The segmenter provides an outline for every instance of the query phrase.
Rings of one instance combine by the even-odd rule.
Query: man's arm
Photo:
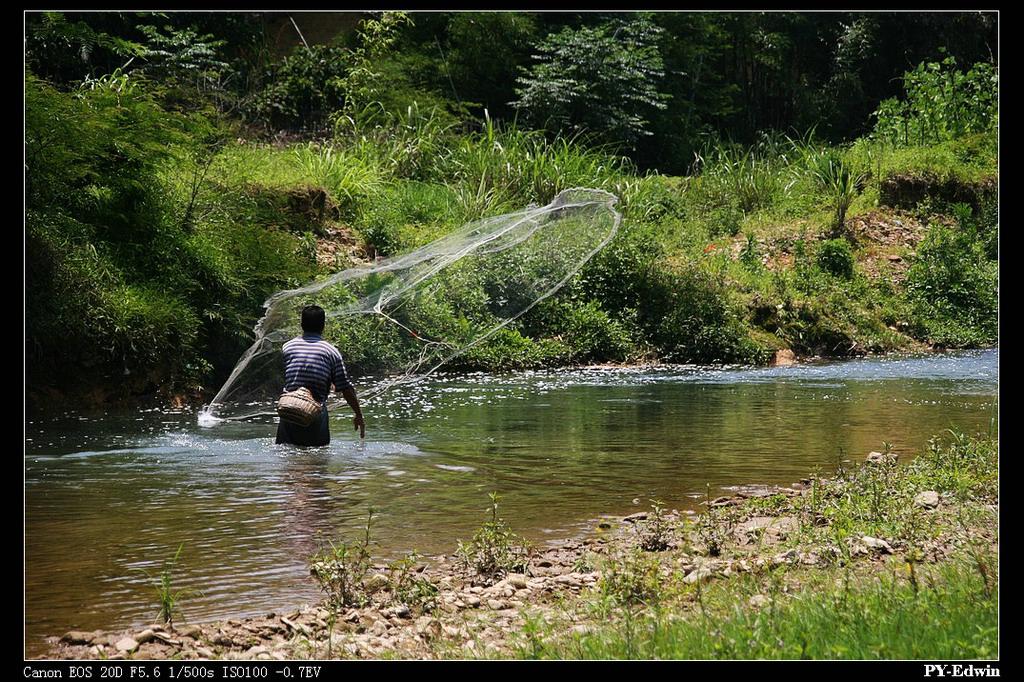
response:
[[[360,431],[360,438],[365,438],[365,425],[359,402],[354,388],[349,378],[342,359],[339,352],[336,358],[337,361],[334,367],[334,383],[336,391],[341,392],[346,401],[352,409],[355,415],[353,421],[356,430]]]
[[[355,427],[360,433],[360,438],[365,438],[365,424],[357,395],[354,388],[350,386],[342,389],[341,392],[346,401],[353,411],[355,415],[353,421]]]

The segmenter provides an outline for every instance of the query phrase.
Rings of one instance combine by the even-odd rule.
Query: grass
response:
[[[916,585],[896,570],[859,581],[841,572],[827,572],[784,592],[767,580],[703,587],[700,611],[682,615],[673,608],[656,608],[643,613],[621,612],[610,622],[596,624],[588,632],[566,637],[555,634],[561,623],[544,631],[540,628],[525,633],[529,641],[515,652],[520,658],[591,659],[955,659],[996,658],[998,605],[993,593],[987,593],[984,577],[970,564],[957,563],[922,572]],[[767,605],[759,608],[749,605],[749,599],[757,594],[767,599]]]
[[[178,589],[174,588],[173,570],[179,559],[183,550],[184,543],[180,543],[172,559],[166,561],[160,575],[155,578],[142,568],[138,569],[154,582],[157,595],[159,608],[157,618],[161,622],[172,627],[175,615],[180,613],[180,606],[181,598],[189,593],[197,594],[199,593],[188,588]]]

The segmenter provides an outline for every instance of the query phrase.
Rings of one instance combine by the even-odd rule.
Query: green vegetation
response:
[[[322,548],[310,558],[310,573],[320,586],[333,610],[349,606],[360,606],[368,602],[370,597],[365,583],[371,568],[372,557],[369,547],[371,543],[371,525],[373,514],[372,508],[369,512],[363,536],[360,541],[352,542],[341,540],[337,543],[328,539],[328,547]]]
[[[619,195],[624,220],[616,238],[559,293],[457,359],[452,368],[498,370],[603,362],[765,362],[782,347],[804,354],[842,355],[937,347],[978,347],[996,342],[998,230],[995,68],[962,27],[986,16],[951,15],[933,26],[929,41],[944,35],[956,59],[939,59],[912,16],[851,15],[846,24],[800,15],[597,15],[577,21],[555,16],[391,13],[362,17],[330,44],[301,45],[275,58],[261,41],[254,17],[177,14],[170,17],[49,13],[28,17],[26,155],[27,358],[31,396],[106,390],[123,398],[217,387],[248,344],[267,295],[373,257],[394,255],[432,241],[470,220],[547,202],[563,189],[585,185]],[[819,95],[797,114],[775,121],[769,104],[793,87],[779,69],[789,47],[760,47],[741,54],[766,75],[763,84],[735,83],[726,57],[752,30],[798,42],[805,31],[835,45],[834,65],[802,65]],[[884,81],[849,51],[854,43],[880,46],[893,26],[910,32],[902,47],[922,65],[877,93]],[[335,336],[357,374],[388,368],[400,352],[357,324]],[[428,311],[438,326],[461,324],[443,303]],[[75,76],[75,50],[89,55],[88,77]],[[864,89],[861,100],[846,99],[854,82]],[[777,132],[786,128],[813,131],[796,138]]]
[[[388,569],[390,580],[389,590],[395,602],[420,609],[425,612],[433,611],[437,607],[438,587],[428,579],[414,574],[423,567],[419,562],[421,557],[414,551],[399,559],[390,563]]]
[[[180,601],[184,595],[196,592],[190,589],[175,589],[173,585],[173,570],[183,550],[184,543],[181,543],[172,559],[165,561],[163,569],[158,578],[154,578],[144,569],[139,568],[149,579],[154,581],[159,603],[158,621],[172,627],[175,614],[180,612]]]
[[[645,519],[638,520],[636,529],[639,536],[639,546],[642,550],[652,552],[662,551],[668,549],[674,532],[674,524],[667,519],[663,503],[659,500],[652,500],[651,510]]]
[[[498,494],[493,492],[489,494],[491,502],[490,510],[491,518],[474,535],[470,542],[459,541],[457,553],[466,568],[486,581],[494,582],[510,572],[524,573],[526,569],[529,549],[525,540],[512,532],[505,521],[498,516]]]
[[[523,658],[592,659],[907,659],[985,659],[997,656],[998,604],[993,594],[986,594],[984,578],[971,564],[959,563],[926,572],[918,588],[892,574],[883,574],[876,580],[849,582],[828,573],[810,581],[794,592],[772,595],[768,606],[758,609],[744,603],[766,588],[751,580],[742,585],[722,584],[703,588],[703,613],[695,617],[679,618],[668,608],[622,616],[590,632],[562,640],[536,635],[530,647],[523,646],[517,653]]]

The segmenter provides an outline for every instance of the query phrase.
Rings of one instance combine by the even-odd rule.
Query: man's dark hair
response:
[[[325,325],[325,313],[324,309],[316,305],[310,305],[303,308],[302,313],[301,323],[303,331],[307,333],[320,334],[323,332]]]

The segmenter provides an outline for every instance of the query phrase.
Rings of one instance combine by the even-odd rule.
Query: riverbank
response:
[[[877,453],[829,478],[811,477],[782,488],[750,487],[708,501],[700,514],[677,513],[654,501],[634,499],[638,512],[624,517],[595,519],[593,533],[519,554],[517,538],[496,514],[463,551],[426,560],[413,557],[386,566],[360,560],[359,541],[345,543],[346,552],[322,555],[314,566],[337,599],[263,617],[117,631],[71,632],[50,639],[47,657],[88,659],[513,658],[983,658],[996,657],[998,580],[998,455],[995,441],[948,435],[905,464],[894,453]],[[359,579],[342,580],[342,566]]]
[[[96,88],[67,93],[33,77],[27,83],[29,156],[43,160],[55,135],[66,161],[33,165],[26,212],[27,400],[31,409],[64,401],[106,406],[160,398],[170,401],[221,386],[253,339],[252,330],[269,296],[376,259],[409,253],[473,222],[544,204],[569,187],[591,187],[615,194],[623,220],[613,239],[556,292],[479,344],[470,344],[507,315],[488,303],[503,300],[482,275],[431,301],[429,318],[398,320],[423,332],[425,320],[453,347],[466,349],[449,368],[492,372],[608,362],[767,364],[779,353],[844,357],[925,347],[978,348],[997,341],[998,163],[995,130],[896,146],[877,133],[842,146],[773,134],[746,148],[720,141],[708,147],[689,176],[642,172],[625,160],[594,147],[487,119],[453,129],[433,107],[351,121],[355,129],[318,143],[277,145],[232,135],[207,138],[140,84],[126,101]],[[402,372],[418,352],[376,343],[338,326],[327,330],[355,377],[382,370]],[[123,168],[126,149],[137,168],[130,183],[109,169]],[[523,283],[545,277],[522,265]]]

